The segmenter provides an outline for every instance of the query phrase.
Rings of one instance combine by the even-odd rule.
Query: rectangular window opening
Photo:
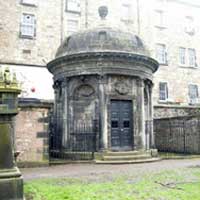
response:
[[[81,11],[80,4],[80,0],[66,0],[66,11],[68,11],[80,13]]]
[[[190,84],[189,87],[189,102],[190,104],[194,104],[198,103],[199,98],[198,85],[192,84]]]
[[[121,19],[125,21],[129,21],[131,18],[131,5],[129,4],[122,4],[121,13]]]
[[[189,66],[197,67],[195,66],[197,66],[196,61],[196,53],[195,49],[188,49],[189,64]]]
[[[31,5],[35,6],[37,4],[36,0],[21,0],[21,3],[27,5]]]
[[[113,121],[115,120],[112,120],[111,125],[112,128],[118,128],[119,126],[119,124],[117,120]]]
[[[167,55],[166,48],[165,44],[157,44],[156,47],[156,57],[159,63],[162,64],[167,64]]]
[[[180,47],[179,50],[179,61],[181,65],[185,65],[186,63],[186,49],[182,47]]]
[[[70,35],[78,31],[79,25],[79,21],[74,19],[70,19],[67,21],[68,33],[67,31],[68,35]]]
[[[21,25],[20,30],[21,36],[30,37],[28,38],[33,38],[35,36],[36,32],[36,20],[34,15],[32,14],[23,14],[22,17],[21,21]]]
[[[130,128],[130,121],[127,120],[123,122],[123,127],[126,128]]]
[[[168,86],[166,82],[160,82],[159,85],[159,100],[164,101],[166,101],[168,98]]]

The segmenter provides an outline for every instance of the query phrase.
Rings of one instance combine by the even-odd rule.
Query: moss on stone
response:
[[[1,129],[0,136],[0,169],[8,168],[12,168],[14,166],[13,162],[12,147],[10,135],[10,125],[5,123],[6,124],[0,124],[0,131]]]

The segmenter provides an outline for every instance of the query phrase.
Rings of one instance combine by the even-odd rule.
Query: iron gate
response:
[[[165,152],[184,153],[184,154],[188,153],[199,154],[200,152],[200,116],[190,116],[186,117],[178,117],[162,119],[158,119],[154,120],[154,128],[155,136],[156,148],[160,151]]]
[[[60,133],[62,132],[61,128],[60,128],[54,124],[52,128],[52,131],[50,131],[50,159],[55,159],[78,160],[90,160],[94,159],[94,152],[96,151],[97,135],[97,129],[98,129],[96,120],[94,120],[90,123],[81,123],[77,124],[75,123],[68,137],[66,146],[62,146],[62,136]]]

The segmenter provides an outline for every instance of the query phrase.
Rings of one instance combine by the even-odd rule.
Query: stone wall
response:
[[[17,158],[18,163],[25,166],[29,165],[40,164],[47,164],[49,160],[48,153],[48,144],[49,140],[48,133],[48,123],[49,119],[48,118],[49,114],[52,104],[49,102],[43,102],[40,101],[36,102],[19,102],[20,109],[19,113],[16,118],[15,125],[15,139],[16,151],[19,151],[20,154]]]
[[[163,105],[159,105],[161,106],[156,105],[155,107],[154,105],[154,119],[158,119],[174,117],[189,116],[196,115],[200,113],[200,107],[198,106],[183,106]]]

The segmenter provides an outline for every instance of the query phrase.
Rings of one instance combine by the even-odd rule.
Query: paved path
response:
[[[181,168],[196,167],[200,167],[200,159],[186,159],[182,160],[164,160],[157,162],[152,163],[136,164],[111,165],[79,164],[74,164],[60,165],[48,167],[36,168],[31,168],[21,169],[21,171],[25,180],[26,181],[34,179],[45,178],[62,178],[60,177],[76,178],[99,179],[103,177],[108,178],[112,177],[115,175],[138,175],[142,173],[146,173],[157,172],[164,170],[168,170]]]

